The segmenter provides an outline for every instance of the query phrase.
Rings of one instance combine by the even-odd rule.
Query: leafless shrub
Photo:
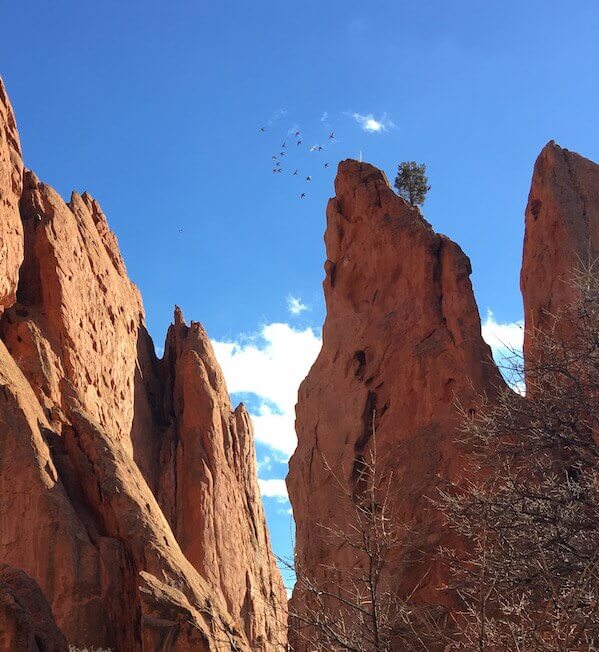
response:
[[[452,526],[469,542],[467,555],[447,550],[447,557],[455,572],[455,587],[464,604],[457,620],[460,641],[451,649],[567,652],[599,650],[599,278],[589,269],[575,275],[576,304],[548,320],[554,325],[549,331],[528,333],[530,360],[512,359],[512,378],[526,381],[526,396],[508,389],[472,419],[464,417],[463,442],[471,454],[472,464],[465,474],[469,481],[453,486],[443,493],[440,504]]]
[[[417,605],[410,597],[399,598],[397,588],[398,576],[401,572],[396,563],[408,564],[405,545],[411,535],[409,528],[401,519],[395,497],[393,472],[376,458],[376,437],[373,418],[373,436],[370,451],[360,463],[358,480],[355,484],[360,490],[348,487],[327,464],[328,470],[336,482],[341,498],[340,504],[349,505],[350,513],[340,522],[320,524],[321,534],[327,544],[337,549],[345,549],[354,563],[322,566],[315,575],[295,562],[294,569],[297,577],[296,588],[300,598],[289,612],[290,638],[299,649],[314,652],[348,651],[353,652],[390,652],[394,650],[436,650],[441,639],[439,620],[442,614],[434,609]]]

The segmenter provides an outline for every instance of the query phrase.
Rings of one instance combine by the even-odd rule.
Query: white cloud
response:
[[[508,384],[517,392],[523,395],[525,394],[525,385],[521,369],[524,331],[524,324],[522,320],[511,322],[497,323],[491,310],[487,309],[486,318],[482,325],[482,337],[492,349],[493,357]]]
[[[322,115],[320,119],[321,122],[326,122],[328,118],[328,113],[326,110]]]
[[[300,300],[302,299],[289,295],[287,298],[287,307],[289,311],[292,315],[298,315],[310,308]]]
[[[279,502],[287,502],[289,501],[286,485],[284,479],[259,479],[258,483],[261,491],[262,497],[274,498]]]
[[[482,334],[483,338],[492,349],[494,354],[504,355],[512,353],[521,352],[523,347],[524,327],[523,321],[519,320],[514,322],[498,323],[495,319],[492,311],[488,308],[486,318],[482,325]]]
[[[395,127],[394,123],[388,118],[386,114],[383,114],[380,119],[376,119],[372,113],[365,115],[356,112],[352,113],[348,113],[361,127],[365,131],[369,133],[378,133],[385,132]]]
[[[272,469],[273,460],[271,456],[269,455],[265,455],[262,459],[258,460],[257,461],[257,467],[259,472],[263,470],[267,470],[268,471]]]
[[[263,326],[259,334],[249,337],[243,336],[232,342],[213,341],[216,354],[231,393],[251,393],[259,397],[260,403],[257,410],[252,411],[256,440],[289,457],[295,449],[296,441],[294,422],[298,386],[307,374],[321,348],[321,341],[312,328],[298,330],[285,323],[272,323]]]

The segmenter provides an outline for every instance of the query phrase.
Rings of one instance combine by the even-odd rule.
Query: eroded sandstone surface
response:
[[[555,326],[560,331],[568,327],[568,319],[561,319],[555,324],[555,317],[564,317],[576,299],[576,276],[591,271],[596,275],[599,255],[599,165],[550,141],[543,149],[536,160],[526,212],[523,260],[521,275],[521,286],[524,303],[525,329],[525,354],[529,362],[533,361],[535,332],[547,332]],[[560,337],[567,337],[567,333],[559,332]]]
[[[445,593],[447,573],[435,554],[441,546],[458,547],[462,544],[441,523],[431,501],[444,482],[460,480],[466,461],[457,442],[459,423],[475,415],[481,397],[491,400],[504,383],[481,336],[481,325],[469,278],[470,262],[457,245],[444,236],[436,234],[418,211],[395,195],[382,172],[363,162],[342,161],[335,183],[336,193],[327,208],[326,252],[324,291],[327,311],[321,353],[301,387],[296,412],[297,448],[292,458],[287,482],[297,525],[296,555],[302,572],[320,586],[334,590],[338,578],[361,561],[340,539],[332,540],[331,530],[347,532],[362,490],[364,462],[376,449],[378,463],[392,472],[391,491],[402,521],[410,527],[413,551],[404,550],[407,563],[395,558],[388,566],[397,595],[426,604],[451,604],[451,594]],[[524,364],[535,363],[535,334],[567,329],[569,321],[562,318],[576,299],[574,280],[581,270],[596,269],[599,252],[599,165],[550,142],[536,160],[526,214],[526,229],[521,280],[525,317]],[[302,611],[306,596],[297,588],[292,599],[292,611]]]
[[[66,639],[73,645],[126,650],[279,650],[285,641],[285,593],[272,555],[257,484],[251,425],[243,405],[234,410],[208,339],[200,324],[185,325],[179,310],[167,338],[165,359],[159,361],[147,331],[140,294],[128,277],[118,244],[97,201],[87,193],[73,193],[68,203],[23,166],[14,117],[4,89],[0,86],[0,303],[3,313],[0,324],[0,561],[22,570],[39,584]]]
[[[396,195],[382,172],[368,164],[350,160],[341,162],[335,184],[336,194],[327,207],[326,252],[324,291],[327,309],[322,350],[300,389],[296,413],[298,446],[291,460],[287,481],[297,526],[296,554],[301,567],[319,583],[334,582],[334,573],[327,579],[326,565],[344,569],[356,563],[352,551],[323,532],[322,525],[345,529],[352,513],[351,496],[360,496],[360,466],[376,446],[378,464],[393,472],[392,493],[399,515],[416,533],[414,561],[406,566],[396,559],[397,576],[391,580],[399,594],[425,602],[444,603],[444,568],[428,554],[453,541],[430,502],[444,482],[457,479],[464,462],[455,438],[462,417],[455,405],[459,404],[466,415],[475,413],[481,395],[491,396],[504,384],[481,334],[481,324],[470,281],[470,262],[456,243],[434,231],[418,211]],[[294,592],[293,607],[301,610],[302,594]]]
[[[56,625],[52,612],[39,586],[21,570],[2,564],[0,568],[0,650],[26,650],[30,652],[67,652],[68,647],[66,640]]]

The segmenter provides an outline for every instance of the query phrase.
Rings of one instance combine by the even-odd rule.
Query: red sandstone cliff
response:
[[[185,324],[181,311],[177,307],[173,324],[167,334],[164,359],[165,387],[165,413],[172,424],[162,440],[161,463],[163,472],[158,495],[165,514],[186,557],[208,582],[223,593],[229,612],[242,619],[247,637],[255,650],[283,638],[278,625],[285,620],[282,608],[286,601],[273,557],[265,552],[271,549],[259,490],[256,481],[256,469],[251,420],[243,404],[232,409],[221,369],[218,365],[208,335],[199,323]]]
[[[5,311],[0,322],[0,420],[3,426],[0,452],[0,561],[24,570],[39,584],[64,635],[74,645],[110,647],[115,650],[214,650],[223,648],[268,650],[281,649],[284,594],[270,549],[256,478],[251,427],[243,407],[232,410],[222,376],[205,334],[197,323],[188,330],[178,312],[168,337],[165,360],[158,360],[145,327],[140,294],[128,278],[118,245],[97,202],[87,194],[73,194],[69,203],[23,168],[14,118],[3,88],[0,84],[0,304]]]
[[[19,138],[13,111],[5,91],[2,81],[0,79],[0,311],[14,302],[17,284],[19,268],[23,258],[23,230],[19,213],[18,204],[22,189],[22,181],[23,165]]]
[[[417,531],[419,550],[431,552],[450,539],[428,502],[442,482],[455,477],[463,465],[454,439],[460,418],[455,407],[457,400],[466,411],[475,410],[479,395],[492,392],[503,383],[481,336],[481,325],[470,282],[470,262],[458,246],[446,237],[435,233],[418,211],[393,193],[384,175],[371,165],[350,160],[340,164],[335,184],[336,196],[329,201],[325,239],[327,255],[324,289],[327,310],[322,350],[299,392],[296,422],[298,445],[291,462],[287,481],[297,527],[296,552],[300,563],[309,574],[323,578],[322,565],[350,565],[350,550],[328,545],[319,524],[343,525],[343,515],[349,507],[327,467],[334,469],[349,495],[356,491],[356,466],[373,444],[373,413],[376,430],[377,457],[393,469],[393,497],[401,507],[401,515]],[[444,601],[439,589],[446,578],[438,563],[414,563],[396,584],[404,595],[418,584],[417,598],[431,602]],[[302,596],[294,593],[294,607],[299,607]]]
[[[327,542],[320,525],[344,527],[344,514],[351,511],[347,497],[357,493],[355,466],[374,444],[372,420],[374,414],[377,455],[393,469],[393,495],[415,534],[420,552],[433,552],[439,545],[451,543],[451,534],[444,530],[426,500],[443,480],[457,478],[463,461],[455,441],[459,420],[456,399],[467,414],[476,408],[477,396],[491,394],[504,384],[481,337],[479,318],[469,279],[470,263],[456,244],[432,231],[417,209],[410,207],[392,192],[383,174],[368,164],[346,161],[340,164],[335,186],[336,196],[328,203],[326,241],[327,256],[324,289],[327,310],[322,351],[300,389],[296,413],[298,446],[291,460],[287,482],[297,524],[296,555],[304,571],[322,586],[332,581],[324,567],[348,568],[357,562],[348,549]],[[572,278],[578,268],[596,262],[599,255],[599,166],[550,142],[536,161],[526,213],[526,230],[521,281],[526,321],[525,362],[534,360],[534,329],[547,332],[576,299]],[[404,596],[418,585],[414,598],[428,603],[443,602],[444,569],[425,556],[423,562],[410,564],[406,577],[397,570],[397,591]],[[303,596],[295,590],[292,607],[301,611]],[[567,320],[557,324],[558,329],[567,328]],[[339,478],[344,486],[342,491],[335,487]]]
[[[553,326],[554,317],[563,312],[575,301],[575,290],[573,286],[573,274],[594,262],[596,274],[599,255],[599,165],[561,147],[552,141],[542,150],[535,164],[526,213],[524,249],[521,276],[521,286],[524,303],[525,327],[525,354],[530,362],[535,330],[546,331]],[[563,323],[557,325],[560,329],[567,326]]]

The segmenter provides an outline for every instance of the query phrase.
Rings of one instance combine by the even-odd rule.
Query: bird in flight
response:
[[[274,155],[273,154],[272,158],[275,162],[277,159],[278,158]]]
[[[322,146],[318,145],[315,145],[310,148],[310,150],[311,152],[316,151],[320,151],[323,149]]]
[[[281,164],[280,161],[276,161],[275,165],[277,166],[275,167],[280,167]]]
[[[300,140],[298,140],[297,143],[298,146],[302,144],[302,141]]]
[[[282,168],[278,167],[277,167],[272,170],[273,173],[280,173],[282,170]]]
[[[282,148],[286,148],[286,144],[284,141],[281,146]]]
[[[296,169],[293,174],[295,176],[299,175],[298,174],[298,169]]]
[[[280,156],[285,156],[285,152],[281,151],[283,152],[280,152]]]
[[[306,179],[306,181],[310,182],[312,179],[311,175],[310,177],[309,175]]]
[[[306,197],[306,193],[301,193],[300,198],[301,199],[305,198]]]
[[[265,127],[261,127],[260,130],[260,132],[265,132]]]
[[[327,161],[324,165],[324,168],[328,168],[329,167],[329,163]]]
[[[299,130],[295,132],[295,136],[296,138],[300,136],[300,132]]]
[[[329,136],[329,139],[334,139],[334,132],[331,132]]]

